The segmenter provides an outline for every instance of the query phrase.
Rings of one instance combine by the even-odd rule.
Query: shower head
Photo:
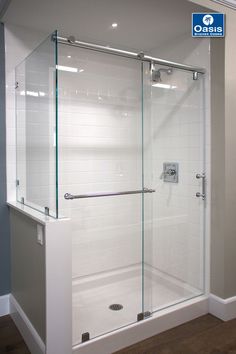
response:
[[[173,69],[171,68],[160,68],[157,70],[152,70],[152,81],[155,82],[162,82],[161,75],[162,72],[168,74],[166,75],[171,75],[173,71]]]

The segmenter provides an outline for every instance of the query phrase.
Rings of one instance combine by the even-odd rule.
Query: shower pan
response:
[[[72,294],[72,347],[75,352],[95,339],[133,324],[150,320],[161,311],[198,297],[205,293],[205,174],[204,69],[154,58],[142,53],[135,53],[78,41],[72,37],[62,38],[55,32],[16,68],[17,186],[17,201],[22,204],[57,220],[69,220],[72,240]]]

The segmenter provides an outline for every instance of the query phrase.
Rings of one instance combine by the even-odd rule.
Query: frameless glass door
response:
[[[144,119],[144,129],[146,124],[151,125],[148,144],[144,144],[144,177],[152,175],[151,186],[157,191],[152,196],[152,211],[150,201],[146,211],[153,216],[147,216],[152,222],[147,224],[152,228],[145,228],[144,235],[146,250],[144,257],[146,288],[146,293],[149,298],[148,304],[152,307],[153,312],[199,295],[204,292],[204,205],[205,183],[204,148],[205,144],[204,135],[203,76],[199,74],[193,77],[193,73],[173,68],[155,65],[149,73],[149,77],[151,84],[151,95],[147,95],[147,101],[144,100],[144,106],[150,107]],[[145,166],[145,161],[148,161],[148,172]]]
[[[98,336],[142,319],[142,315],[145,307],[143,301],[145,291],[143,280],[144,263],[143,244],[144,237],[143,210],[144,196],[153,194],[147,181],[143,181],[143,90],[142,61],[64,45],[59,45],[59,52],[59,154],[60,164],[59,183],[61,187],[59,200],[60,214],[70,216],[73,227],[73,344]]]

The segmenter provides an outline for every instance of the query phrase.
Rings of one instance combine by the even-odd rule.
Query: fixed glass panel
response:
[[[152,195],[153,203],[152,207],[153,223],[153,232],[146,241],[149,245],[145,247],[150,250],[145,253],[148,278],[152,283],[152,294],[151,298],[153,311],[158,310],[199,295],[204,292],[204,201],[201,196],[196,198],[196,193],[202,193],[204,179],[195,176],[204,173],[204,111],[203,88],[203,76],[199,75],[197,80],[193,80],[193,73],[154,65],[151,80],[151,100],[150,104],[151,110],[144,120],[150,118],[152,127],[150,138],[153,148],[152,158],[149,153],[145,159],[153,158],[150,167],[153,176],[152,187],[157,191]]]
[[[133,191],[142,191],[143,186],[142,171],[142,77],[141,62],[90,50],[61,45],[59,45],[59,125],[60,193],[59,200],[60,214],[71,217],[73,233],[73,280],[73,345],[80,343],[88,331],[90,339],[137,321],[137,315],[142,312],[142,220],[143,200],[142,193],[68,200],[64,198],[65,193],[77,195]]]
[[[57,162],[56,155],[57,149],[56,126],[57,119],[56,114],[56,43],[50,36],[31,54],[19,65],[15,69],[16,83],[16,123],[17,183],[17,200],[22,203],[44,213],[46,207],[46,213],[57,218]]]

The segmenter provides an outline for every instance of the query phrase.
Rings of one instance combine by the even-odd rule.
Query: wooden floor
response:
[[[0,354],[30,354],[30,353],[19,332],[15,325],[10,316],[2,316],[4,317],[0,317]]]
[[[199,318],[175,328],[150,338],[137,344],[117,352],[115,354],[236,354],[236,320],[224,322],[210,315],[206,315]],[[0,317],[0,354],[30,354],[22,338],[13,322],[9,316]]]
[[[192,354],[236,354],[236,319],[228,322],[224,322],[210,315],[206,315],[199,318],[150,338],[130,347],[117,352],[115,354]]]

